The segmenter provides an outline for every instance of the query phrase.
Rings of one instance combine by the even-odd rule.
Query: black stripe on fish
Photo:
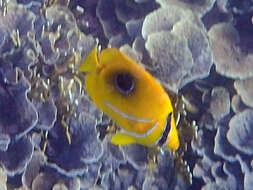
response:
[[[169,134],[171,127],[171,119],[172,113],[173,112],[169,113],[166,119],[166,123],[165,130],[163,132],[162,136],[159,141],[158,144],[159,146],[163,146],[164,143],[166,143],[167,138]]]

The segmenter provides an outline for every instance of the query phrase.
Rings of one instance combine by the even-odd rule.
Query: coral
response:
[[[15,83],[4,82],[3,78],[4,77],[0,76],[1,83],[0,81],[0,94],[1,98],[0,107],[2,108],[0,113],[1,117],[0,123],[1,133],[8,136],[12,138],[19,139],[25,135],[33,128],[34,128],[38,120],[38,115],[36,110],[34,106],[28,98],[27,95],[30,89],[30,86],[28,82],[21,71],[17,70],[16,72],[16,76],[19,77],[18,81]],[[9,137],[4,137],[7,138]]]
[[[185,20],[188,20],[194,22],[198,22],[198,19],[194,17],[193,13],[189,10],[185,10],[177,6],[169,6],[171,7],[160,8],[152,12],[145,17],[144,22],[142,28],[142,35],[144,39],[147,39],[148,35],[149,35],[156,32],[166,31],[170,31],[172,30],[174,25],[181,22]]]
[[[132,0],[128,0],[127,2],[114,0],[109,4],[104,0],[99,0],[96,10],[96,15],[97,15],[102,26],[104,32],[105,38],[109,40],[109,45],[115,47],[119,47],[123,45],[132,41],[136,36],[140,35],[142,23],[143,23],[143,18],[150,12],[158,7],[154,1],[144,2],[135,2]]]
[[[232,98],[231,102],[231,106],[233,110],[235,113],[243,111],[246,107],[242,101],[239,95],[234,95]]]
[[[245,186],[244,187],[245,190],[250,190],[251,189],[253,184],[252,177],[253,173],[251,172],[247,172],[249,173],[246,173],[244,181]]]
[[[217,6],[220,10],[220,11],[224,12],[228,12],[228,7],[227,3],[228,5],[228,0],[217,0],[216,3],[217,1]]]
[[[0,189],[3,190],[7,190],[7,185],[6,187],[7,180],[7,176],[3,169],[1,167],[0,172]]]
[[[22,176],[22,182],[25,188],[30,188],[32,187],[32,183],[35,177],[39,174],[40,168],[40,167],[44,165],[46,161],[46,157],[40,152],[39,151],[35,151],[33,154],[32,158],[27,167],[25,171]]]
[[[217,133],[216,133],[214,141],[215,141],[214,149],[214,153],[220,156],[224,159],[232,162],[236,161],[236,157],[235,156],[237,152],[235,148],[230,144],[227,138],[228,128],[225,126],[220,125],[219,127],[218,125]]]
[[[65,7],[57,5],[54,5],[47,8],[45,12],[45,17],[47,21],[47,27],[43,33],[41,34],[41,38],[39,42],[41,46],[42,54],[44,60],[46,64],[60,64],[64,62],[64,58],[69,54],[75,51],[78,40],[79,40],[78,31],[74,16],[70,11],[70,10]]]
[[[216,68],[217,72],[225,76],[230,77],[236,79],[244,79],[253,76],[252,63],[252,53],[246,53],[242,50],[240,41],[242,40],[238,32],[235,28],[231,23],[218,23],[220,24],[213,25],[208,32],[208,36],[209,36],[214,56],[214,61]]]
[[[27,167],[26,171],[23,173],[22,177],[22,181],[25,188],[32,189],[39,189],[43,190],[56,189],[77,190],[80,189],[80,183],[78,178],[67,179],[67,178],[58,174],[53,171],[48,170],[48,168],[46,168],[46,159],[45,154],[44,156],[42,152],[36,151],[35,151],[31,160]],[[43,166],[45,171],[44,173],[40,171]]]
[[[105,11],[108,10],[114,10],[115,8],[115,4],[114,2],[110,3],[108,3],[104,0],[100,0],[99,2],[98,0],[98,4],[96,12],[99,19],[100,19],[101,25],[102,23],[104,33],[107,39],[110,39],[111,37],[116,35],[120,33],[124,29],[122,24],[117,20],[116,13],[113,11]]]
[[[32,187],[32,189],[45,190],[51,190],[49,189],[57,190],[61,189],[68,190],[76,190],[80,189],[80,183],[78,179],[77,178],[71,179],[67,179],[58,175],[57,173],[53,173],[53,172],[48,173],[44,172],[46,173],[41,173],[38,175],[36,177],[33,182]]]
[[[26,38],[28,33],[34,30],[34,25],[35,15],[31,12],[24,8],[24,6],[16,4],[11,1],[11,2],[6,5],[8,8],[8,12],[7,10],[6,14],[1,14],[0,18],[0,24],[1,32],[6,35],[3,36],[7,37],[8,35],[8,39],[11,40],[9,46],[11,43],[11,46],[16,45],[17,47],[21,45],[23,43],[22,40]],[[11,51],[10,46],[9,49],[6,43],[6,47],[0,50],[2,55]],[[22,41],[18,42],[18,37],[20,41],[21,40]],[[14,31],[15,32],[17,33],[15,35]]]
[[[127,189],[131,190],[144,189],[174,189],[178,190],[193,189],[243,189],[250,190],[253,183],[252,136],[252,79],[253,75],[252,56],[252,1],[202,0],[189,1],[185,0],[96,0],[77,1],[61,0],[56,1],[34,0],[0,0],[0,167],[0,189],[15,188],[20,190],[29,189],[77,190],[84,189]],[[189,185],[177,167],[175,159],[168,150],[161,151],[139,145],[117,146],[111,144],[110,140],[115,131],[109,118],[101,113],[87,96],[83,82],[85,74],[78,72],[78,67],[98,42],[99,48],[116,47],[140,64],[154,76],[167,90],[180,94],[188,104],[194,102],[195,113],[182,112],[189,119],[194,119],[198,125],[197,137],[185,150],[183,158],[189,163],[193,174],[193,184]]]
[[[234,84],[234,86],[238,94],[239,96],[240,94],[241,99],[245,105],[252,107],[253,107],[252,97],[253,93],[252,91],[253,83],[253,78],[247,78],[249,79],[241,80],[236,80]]]
[[[102,176],[104,175],[108,175],[108,173],[112,172],[118,169],[120,165],[126,163],[126,161],[124,155],[120,149],[116,146],[110,143],[110,138],[111,138],[108,134],[103,140],[103,145],[102,143],[104,153],[102,156],[101,160],[102,164],[101,170],[100,172]]]
[[[126,23],[126,29],[129,36],[132,37],[141,36],[141,30],[143,22],[143,21],[142,17],[141,19],[131,20]]]
[[[201,149],[199,146],[197,149],[202,157],[196,164],[193,171],[193,174],[195,177],[199,177],[203,179],[205,183],[204,189],[211,189],[221,187],[225,187],[225,189],[239,189],[243,187],[243,174],[240,169],[240,164],[233,159],[233,157],[226,154],[228,149],[225,148],[230,148],[229,145],[221,144],[225,142],[222,142],[215,140],[215,144],[220,143],[223,148],[222,150],[226,150],[223,153],[230,162],[226,162],[226,160],[221,160],[217,155],[222,155],[217,151],[214,152],[218,154],[216,155],[213,153],[212,146],[206,146],[208,145],[203,143],[208,143],[213,144],[212,140],[213,138],[211,134],[209,134],[205,131],[204,136],[200,137],[202,142]],[[193,146],[194,150],[197,147]],[[230,150],[228,154],[231,154]],[[222,138],[218,138],[221,140]],[[232,158],[232,160],[230,159],[228,158]]]
[[[161,8],[151,13],[145,18],[142,29],[142,33],[143,37],[146,41],[145,46],[153,62],[152,69],[149,71],[165,85],[169,90],[176,92],[188,83],[198,78],[202,78],[208,76],[212,63],[212,55],[207,38],[207,34],[201,21],[194,17],[192,12],[176,6],[169,6],[171,7]]]
[[[201,189],[218,189],[223,186],[226,189],[245,189],[250,180],[246,177],[252,170],[250,154],[252,154],[252,149],[251,140],[250,123],[252,119],[252,110],[247,108],[241,101],[239,95],[236,95],[234,89],[227,90],[223,87],[214,87],[210,90],[205,90],[203,94],[202,100],[208,108],[202,114],[202,119],[199,126],[198,136],[196,141],[192,143],[192,148],[199,156],[193,170],[193,176],[200,178],[204,181],[204,185]],[[235,94],[232,100],[231,106],[234,107],[233,110],[238,110],[234,113],[230,111],[230,94]],[[233,87],[233,81],[231,81],[230,86]],[[223,81],[229,87],[228,82]],[[215,82],[218,78],[213,78]]]
[[[0,59],[3,64],[1,64],[0,70],[4,70],[3,74],[6,79],[13,82],[15,79],[15,68],[20,68],[24,73],[26,77],[30,76],[29,66],[35,64],[38,54],[36,49],[36,45],[34,42],[34,28],[35,16],[32,12],[27,10],[21,5],[11,2],[8,3],[8,10],[6,14],[0,14],[0,30],[3,35],[3,40],[0,44]]]
[[[48,99],[44,102],[42,102],[34,100],[32,102],[38,112],[38,122],[36,126],[36,128],[44,130],[49,130],[53,127],[56,120],[57,113],[57,109],[52,99]]]
[[[230,120],[229,125],[229,129],[227,135],[228,141],[236,148],[246,154],[251,155],[253,154],[253,145],[252,136],[253,134],[252,129],[253,111],[249,109],[247,109],[242,112],[237,114]]]
[[[5,134],[1,134],[0,137],[0,150],[2,151],[6,151],[8,148],[8,146],[10,142],[10,136]]]
[[[214,119],[219,121],[220,119],[229,114],[230,110],[230,100],[229,93],[225,88],[221,87],[217,87],[213,89],[211,93],[210,110],[211,113]]]
[[[181,181],[175,170],[173,162],[172,157],[169,151],[157,154],[156,163],[150,164],[148,158],[148,149],[145,147],[135,144],[137,145],[131,145],[125,146],[120,148],[125,156],[125,161],[120,163],[115,169],[115,165],[116,161],[114,158],[114,168],[103,174],[101,184],[106,189],[110,188],[117,189],[121,187],[125,189],[134,187],[137,189],[169,189],[179,188],[181,186],[183,190],[188,187],[186,182]],[[103,160],[102,162],[102,172],[103,170]]]
[[[213,6],[213,4],[216,2],[213,0],[196,0],[192,1],[186,0],[155,0],[163,7],[168,7],[172,5],[175,5],[181,7],[185,9],[189,9],[193,11],[198,17],[201,17],[207,13]]]
[[[148,157],[148,152],[147,148],[144,147],[140,145],[136,144],[135,145],[129,146],[125,146],[121,147],[122,151],[124,154],[129,163],[137,170],[141,170],[146,168],[147,167]],[[135,153],[138,152],[138,154]]]
[[[80,175],[84,174],[87,164],[93,163],[97,161],[101,156],[103,152],[97,136],[95,127],[96,121],[90,116],[86,112],[81,112],[76,118],[70,119],[67,123],[70,129],[69,134],[70,132],[71,143],[68,142],[60,123],[56,123],[53,129],[49,132],[48,143],[46,151],[46,154],[48,158],[48,165],[56,169],[61,173],[68,176],[73,176]],[[71,155],[71,158],[68,156]]]
[[[31,159],[33,152],[33,146],[30,138],[26,137],[23,137],[17,141],[13,142],[8,146],[8,150],[3,152],[4,151],[0,151],[0,162],[3,167],[3,168],[7,174],[7,175],[12,176],[22,173],[25,169],[27,165]]]
[[[101,165],[101,163],[96,163],[92,164],[89,164],[87,167],[87,171],[81,176],[80,177],[80,187],[83,189],[90,189],[96,185],[98,181],[100,173]]]

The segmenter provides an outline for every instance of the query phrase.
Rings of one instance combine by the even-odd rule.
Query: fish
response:
[[[168,94],[158,81],[139,64],[134,61],[118,49],[116,48],[107,48],[98,53],[97,44],[80,66],[79,72],[85,72],[84,83],[87,94],[99,109],[110,117],[121,129],[114,134],[111,139],[111,143],[117,145],[126,145],[136,143],[144,146],[151,147],[157,146],[163,148],[167,148],[171,150],[177,150],[180,144],[178,134],[172,102]]]

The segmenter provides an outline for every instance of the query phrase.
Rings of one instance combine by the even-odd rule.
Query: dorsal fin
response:
[[[83,62],[79,68],[79,71],[82,72],[94,72],[92,71],[96,70],[97,67],[99,63],[98,64],[97,49],[97,44],[92,51],[87,57],[84,62]]]

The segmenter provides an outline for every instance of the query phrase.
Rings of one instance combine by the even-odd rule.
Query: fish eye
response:
[[[135,86],[135,83],[133,77],[128,73],[120,73],[115,76],[115,83],[116,87],[119,91],[121,93],[125,95],[129,95],[133,90]]]

